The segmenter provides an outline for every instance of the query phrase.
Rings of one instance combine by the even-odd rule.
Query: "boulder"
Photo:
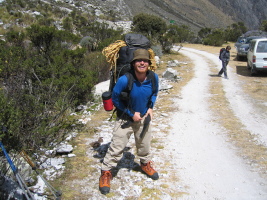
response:
[[[178,72],[175,70],[171,68],[167,68],[167,69],[163,74],[163,78],[170,80],[176,80],[177,78]]]

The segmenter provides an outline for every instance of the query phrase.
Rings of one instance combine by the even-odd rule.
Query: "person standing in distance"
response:
[[[230,52],[231,48],[232,47],[228,46],[226,48],[221,54],[222,67],[218,74],[219,77],[221,77],[221,76],[224,72],[224,78],[227,79],[228,79],[227,70],[227,66],[229,62],[230,58]]]
[[[112,99],[113,103],[117,109],[117,116],[110,146],[104,158],[101,168],[101,175],[99,179],[99,189],[102,194],[106,194],[110,192],[110,183],[112,179],[112,171],[123,156],[123,152],[128,142],[131,135],[134,134],[137,153],[140,159],[141,169],[146,175],[156,181],[159,177],[158,173],[152,167],[151,153],[150,151],[152,135],[151,130],[151,123],[148,122],[153,118],[153,108],[155,104],[158,92],[159,80],[158,75],[149,69],[151,62],[148,51],[144,49],[138,49],[134,51],[133,59],[131,62],[131,72],[133,79],[133,85],[127,103],[121,99],[121,93],[128,87],[128,79],[126,75],[121,76],[118,80],[112,92]]]

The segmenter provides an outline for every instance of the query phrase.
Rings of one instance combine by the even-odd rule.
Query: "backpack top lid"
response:
[[[132,33],[130,33],[125,35],[125,41],[128,46],[139,46],[143,48],[150,48],[150,42],[147,37],[144,36],[144,35]]]

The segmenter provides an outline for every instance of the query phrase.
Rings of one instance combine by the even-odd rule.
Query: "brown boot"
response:
[[[110,189],[110,181],[112,180],[112,176],[111,171],[101,171],[101,175],[99,179],[99,189],[102,194],[106,194],[109,193]]]
[[[154,180],[160,179],[159,178],[158,173],[153,169],[151,165],[154,163],[151,161],[150,162],[143,164],[145,163],[141,163],[141,168],[143,172],[147,174],[147,176],[153,179]]]

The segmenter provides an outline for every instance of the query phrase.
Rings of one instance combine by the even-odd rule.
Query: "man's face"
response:
[[[146,73],[148,70],[149,64],[149,60],[143,59],[137,59],[139,60],[135,60],[134,63],[134,68],[136,72],[141,73]]]

